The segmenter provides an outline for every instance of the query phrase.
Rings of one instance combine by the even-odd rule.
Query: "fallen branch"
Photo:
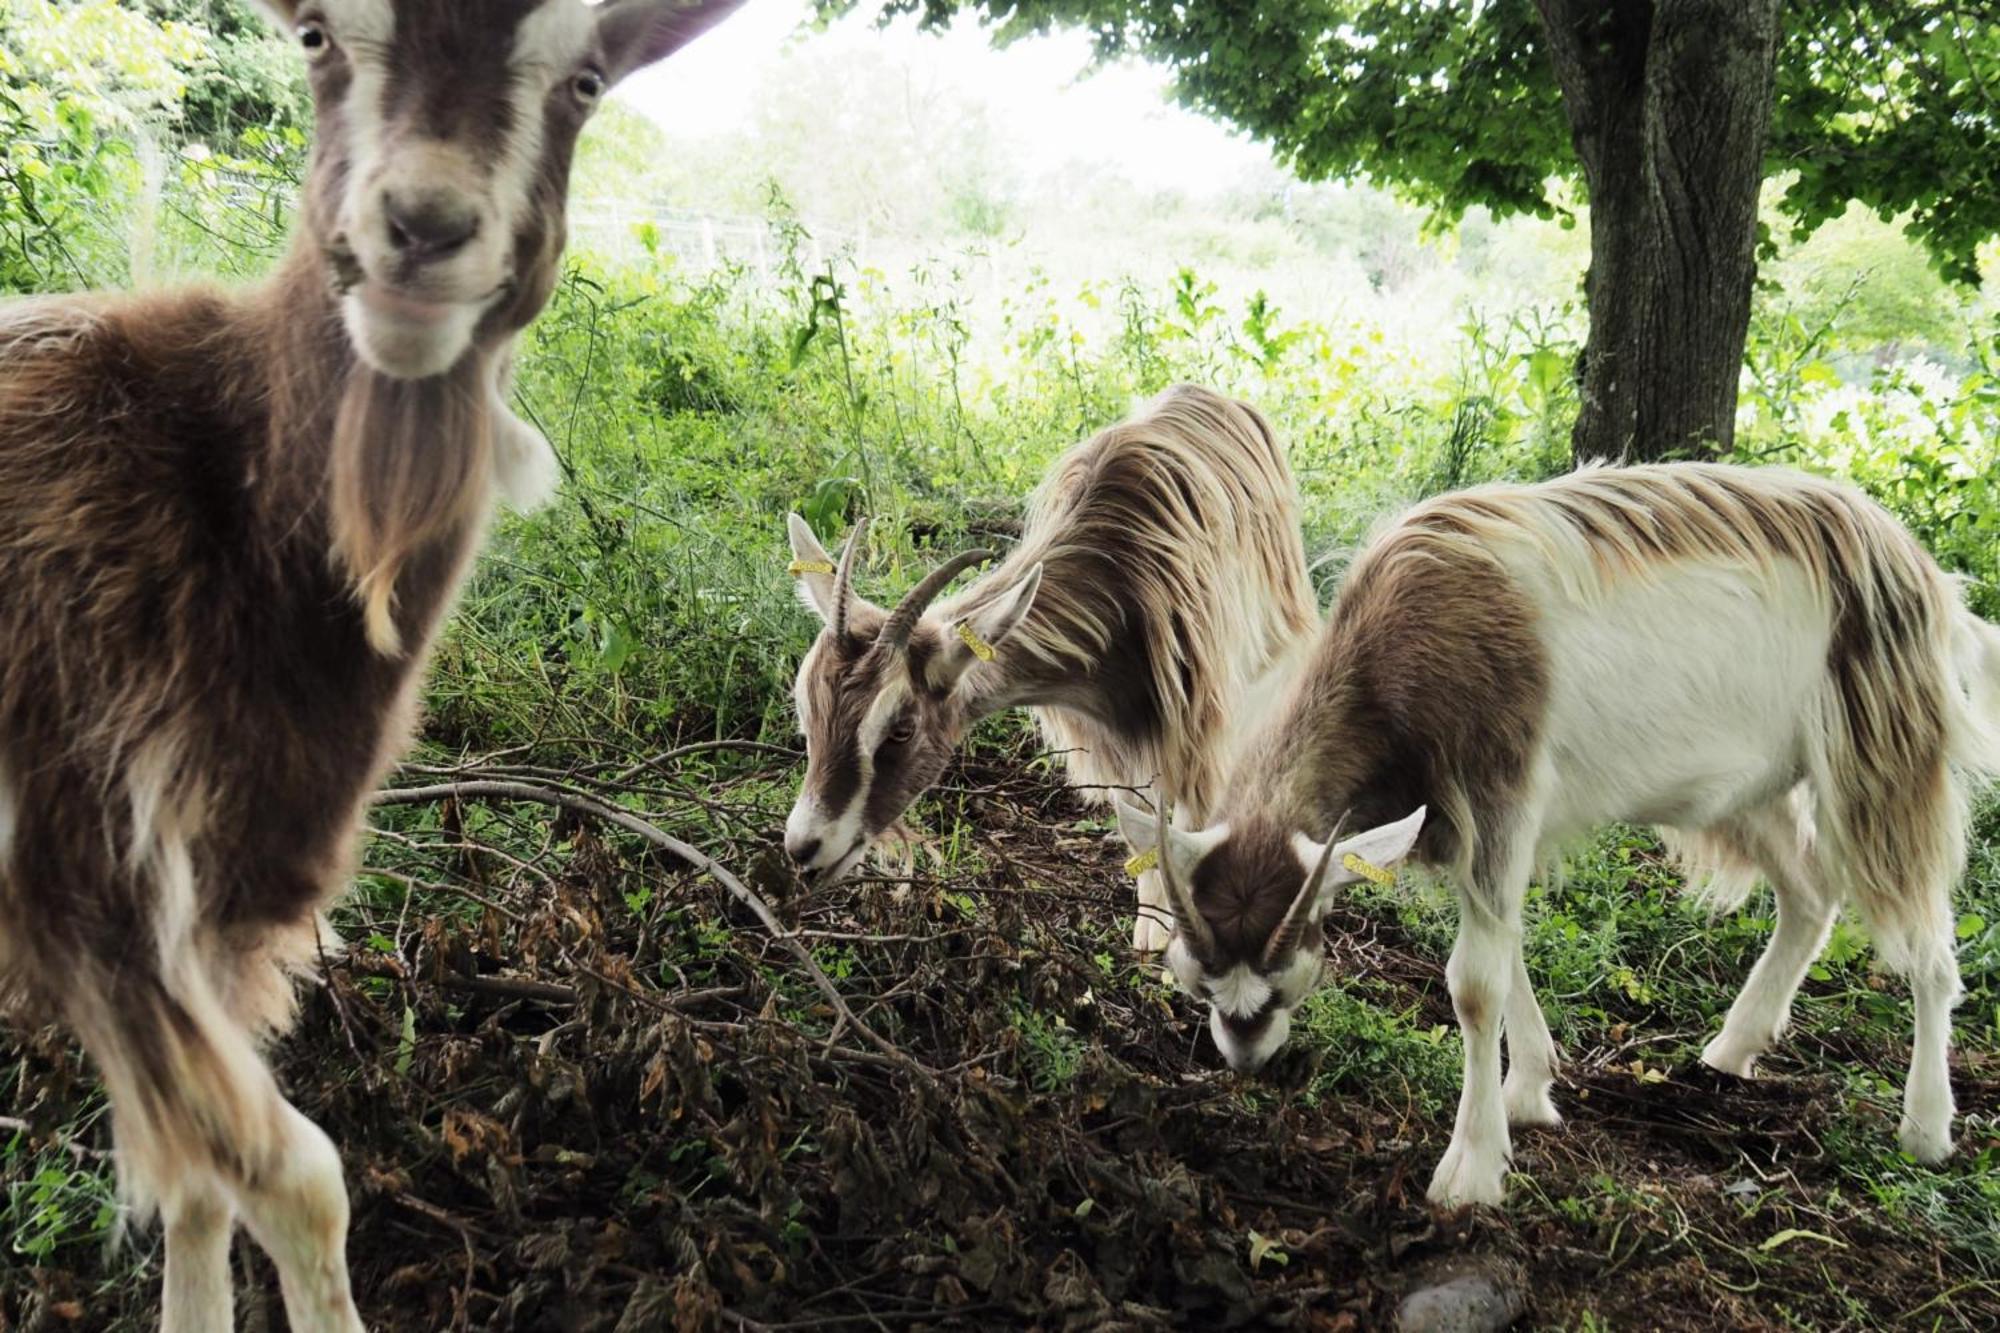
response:
[[[796,934],[785,927],[766,902],[723,865],[642,817],[586,795],[514,781],[474,780],[386,790],[375,794],[375,805],[425,804],[450,799],[525,801],[583,814],[623,828],[707,874],[759,917],[768,932],[795,956],[836,1013],[836,1030],[849,1024],[880,1053],[927,1084],[935,1085],[934,1074],[859,1020]]]

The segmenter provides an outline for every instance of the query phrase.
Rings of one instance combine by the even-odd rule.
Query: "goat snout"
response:
[[[407,186],[383,191],[382,211],[388,242],[400,257],[418,262],[429,262],[450,257],[464,248],[480,230],[481,217],[476,203],[456,190],[434,186]]]
[[[794,864],[802,868],[809,868],[818,856],[823,841],[817,837],[797,839],[787,836],[786,841],[786,849]]]

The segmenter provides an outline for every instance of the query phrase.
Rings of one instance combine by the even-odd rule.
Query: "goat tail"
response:
[[[1954,659],[1963,692],[1963,712],[1953,729],[1955,764],[1981,785],[2000,780],[2000,628],[1967,612],[1960,615],[1955,631]]]

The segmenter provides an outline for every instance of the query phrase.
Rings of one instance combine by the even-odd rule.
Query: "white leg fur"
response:
[[[1703,1048],[1702,1061],[1719,1071],[1746,1078],[1753,1074],[1756,1061],[1774,1045],[1788,1025],[1794,996],[1808,969],[1821,952],[1838,911],[1835,907],[1805,895],[1780,890],[1777,895],[1777,924],[1770,941],[1728,1013],[1721,1031]]]
[[[1499,894],[1504,919],[1496,922],[1461,893],[1461,926],[1446,974],[1464,1042],[1464,1081],[1451,1142],[1431,1181],[1427,1196],[1434,1205],[1455,1206],[1471,1203],[1499,1205],[1504,1197],[1504,1172],[1512,1150],[1501,1079],[1502,1010],[1510,995],[1514,954],[1519,947],[1519,903],[1526,878],[1525,868],[1519,876],[1509,875],[1507,887]]]
[[[1141,873],[1136,882],[1137,910],[1132,940],[1133,950],[1140,954],[1156,954],[1164,950],[1172,935],[1172,920],[1166,897],[1163,880],[1158,870],[1148,870]]]
[[[1774,1045],[1789,1024],[1792,1002],[1806,973],[1821,951],[1838,912],[1838,903],[1829,900],[1811,876],[1796,813],[1787,801],[1746,820],[1743,829],[1762,872],[1773,887],[1777,920],[1773,935],[1727,1015],[1722,1030],[1703,1048],[1702,1061],[1719,1071],[1746,1078],[1753,1074],[1756,1061]]]
[[[1961,991],[1957,966],[1949,945],[1938,945],[1932,958],[1910,972],[1915,1014],[1912,1058],[1904,1096],[1904,1113],[1899,1132],[1901,1147],[1920,1162],[1931,1164],[1943,1161],[1952,1151],[1952,1124],[1955,1108],[1948,1072],[1948,1051],[1951,1033],[1950,1013]]]
[[[275,1168],[268,1176],[238,1190],[237,1201],[248,1229],[278,1268],[288,1320],[293,1333],[364,1333],[351,1296],[345,1252],[349,1207],[339,1155],[329,1137],[282,1098],[274,1109],[282,1124]]]
[[[1517,937],[1505,1015],[1505,1036],[1508,1066],[1502,1089],[1508,1124],[1519,1127],[1534,1126],[1557,1127],[1562,1121],[1549,1093],[1559,1056],[1526,970],[1521,941]]]
[[[233,1306],[229,1251],[235,1213],[225,1193],[213,1182],[185,1185],[163,1208],[165,1227],[165,1265],[161,1333],[211,1333],[233,1327]]]

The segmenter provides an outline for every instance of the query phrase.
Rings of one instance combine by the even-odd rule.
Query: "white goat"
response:
[[[1950,893],[1963,865],[1970,790],[2000,773],[2000,633],[1961,607],[1956,585],[1888,514],[1852,488],[1787,472],[1692,464],[1587,470],[1540,486],[1488,486],[1424,503],[1387,527],[1354,563],[1334,611],[1281,708],[1232,776],[1210,829],[1168,832],[1163,858],[1176,928],[1166,959],[1183,985],[1211,1002],[1211,1032],[1233,1068],[1256,1068],[1277,1049],[1321,969],[1320,918],[1336,886],[1413,855],[1456,881],[1462,923],[1446,974],[1464,1038],[1464,1084],[1451,1143],[1429,1187],[1437,1203],[1499,1202],[1512,1124],[1557,1124],[1549,1092],[1557,1055],[1522,962],[1521,902],[1533,868],[1564,840],[1615,818],[1670,826],[1714,894],[1734,903],[1760,871],[1777,893],[1777,930],[1703,1059],[1742,1076],[1782,1033],[1794,994],[1844,902],[1862,913],[1883,964],[1911,980],[1916,1032],[1900,1133],[1905,1150],[1929,1163],[1950,1152],[1953,1103],[1946,1070],[1950,1009],[1959,992]],[[1160,820],[1129,802],[1120,823],[1137,848],[1158,846]],[[1502,1021],[1512,1065],[1501,1080]],[[1368,832],[1340,840],[1342,817]]]

